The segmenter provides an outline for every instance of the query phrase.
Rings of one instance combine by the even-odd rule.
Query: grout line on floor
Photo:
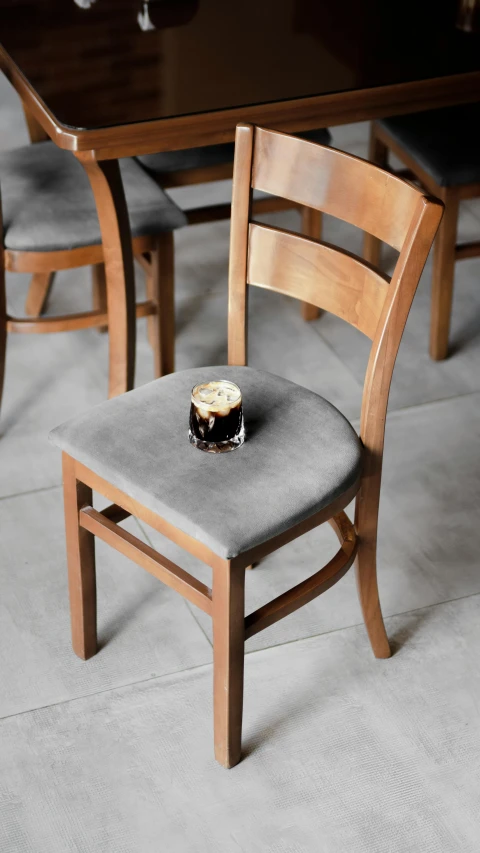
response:
[[[400,407],[387,410],[387,416],[408,411],[436,405],[444,403],[446,404],[453,401],[480,394],[480,389],[476,390],[468,391],[460,394],[456,394],[448,397],[444,397],[433,400],[429,400],[424,402],[411,405],[400,406]]]
[[[464,398],[480,394],[480,389],[479,389],[451,396],[409,405],[401,406],[397,408],[387,409],[387,424],[389,419],[398,414],[400,414],[418,409],[422,409],[426,407],[444,404],[452,403],[453,401],[460,400]],[[360,418],[349,418],[350,423],[356,428],[360,426]]]
[[[213,645],[210,639],[196,615],[189,605],[188,601],[182,596],[182,601],[184,605],[199,628],[207,641],[210,647],[213,648]],[[156,550],[156,549],[147,531],[143,526],[139,520],[140,519],[135,518],[136,522],[146,539],[149,545]]]
[[[156,676],[152,676],[134,681],[107,687],[103,689],[50,703],[10,714],[0,717],[0,723],[6,720],[43,710],[79,701],[107,693],[125,688],[133,687],[140,684],[145,684],[152,681],[158,681],[176,675],[180,675],[186,672],[192,672],[199,669],[213,666],[208,662],[165,673]]]
[[[62,481],[57,484],[47,486],[21,492],[0,496],[0,501],[26,496],[37,494],[41,492],[50,491],[62,488]]]
[[[196,665],[150,677],[105,688],[101,690],[62,700],[0,717],[0,723],[6,720],[54,707],[78,701],[118,690],[165,679],[174,676],[196,671],[208,667],[212,667],[212,662]],[[245,655],[258,654],[302,642],[316,639],[328,635],[364,626],[363,622],[332,629],[320,633],[294,639],[246,652]],[[423,606],[384,617],[386,621],[390,619],[460,601],[480,596],[479,592]]]
[[[245,652],[246,655],[277,648],[295,643],[314,639],[342,631],[365,626],[364,620],[360,622],[329,630],[299,638],[285,641],[281,643],[271,645]],[[480,591],[462,596],[433,603],[397,613],[390,614],[383,617],[384,621],[428,609],[480,596]]]

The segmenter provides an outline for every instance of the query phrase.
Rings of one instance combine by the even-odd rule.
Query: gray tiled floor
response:
[[[364,853],[469,853],[478,850],[479,679],[478,660],[480,589],[479,552],[480,440],[480,260],[457,265],[452,337],[455,355],[443,364],[432,364],[427,355],[430,264],[423,278],[407,326],[394,377],[387,431],[379,558],[382,603],[396,653],[390,661],[373,660],[361,622],[352,574],[307,607],[247,643],[244,762],[227,774],[212,761],[211,648],[208,619],[148,575],[102,545],[98,546],[99,626],[101,651],[85,665],[70,651],[59,458],[45,439],[50,427],[104,399],[107,385],[107,338],[91,331],[55,336],[10,337],[6,389],[0,429],[0,849],[8,853],[148,853],[161,849],[191,853]],[[251,364],[278,372],[327,396],[353,420],[358,418],[368,341],[331,315],[305,326],[293,301],[258,291],[252,301]],[[188,228],[176,235],[178,368],[206,365],[226,360],[226,291],[228,223]],[[281,550],[246,577],[248,609],[253,609],[318,568],[336,548],[330,529],[320,529]],[[73,271],[59,276],[49,305],[53,314],[89,304],[88,271]],[[0,82],[1,146],[8,147],[27,141],[23,118],[13,91]],[[126,525],[203,578],[206,570],[149,529],[130,520]],[[365,156],[368,126],[354,125],[334,130],[334,145]],[[138,322],[138,385],[152,378],[152,361],[143,322]],[[471,201],[462,208],[460,237],[478,240],[480,205]],[[361,234],[329,219],[325,237],[358,251]],[[8,276],[9,305],[21,312],[29,277]],[[296,228],[297,214],[283,213],[273,219]],[[195,191],[224,197],[229,185]],[[183,204],[196,203],[191,190],[178,192]]]

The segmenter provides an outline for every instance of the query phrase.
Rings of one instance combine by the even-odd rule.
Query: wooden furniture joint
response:
[[[212,616],[212,590],[189,573],[127,531],[119,527],[120,522],[131,516],[130,512],[115,504],[100,512],[89,506],[79,510],[79,525],[131,560],[208,614]],[[245,640],[292,613],[326,591],[343,577],[354,562],[357,551],[357,539],[354,526],[343,511],[329,520],[338,537],[341,547],[327,565],[308,578],[245,617]]]

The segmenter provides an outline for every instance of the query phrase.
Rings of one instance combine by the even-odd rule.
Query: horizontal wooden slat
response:
[[[211,615],[212,609],[212,594],[210,589],[187,572],[140,540],[91,507],[86,507],[79,512],[79,524],[136,563],[204,611]]]
[[[343,545],[328,564],[312,576],[276,598],[246,617],[245,622],[245,639],[247,639],[297,610],[327,590],[343,577],[354,562],[357,549],[357,543],[354,527],[344,512],[330,521]]]
[[[101,326],[108,326],[108,313],[100,311],[88,311],[65,315],[59,315],[50,317],[22,318],[9,317],[7,321],[7,331],[11,333],[36,334],[42,334],[72,331]],[[136,304],[136,317],[145,317],[156,313],[156,307],[151,300]]]
[[[471,258],[480,256],[480,241],[475,241],[477,242],[472,242],[460,244],[455,247],[455,260],[459,260]]]
[[[116,504],[111,504],[102,510],[100,514],[104,517],[117,524],[131,516],[131,513],[120,506]]]
[[[65,250],[37,252],[20,251],[5,249],[5,269],[14,272],[29,272],[36,273],[57,271],[102,263],[104,259],[102,244]],[[139,254],[150,251],[155,249],[155,236],[135,237],[132,242],[134,253]]]
[[[299,204],[315,208],[352,224],[400,250],[407,234],[419,195],[418,190],[390,173],[351,155],[295,137],[256,127],[252,181],[252,187],[293,200]],[[294,164],[295,168],[289,168],[289,164]]]
[[[251,222],[249,229],[249,247],[247,277],[247,283],[283,293],[317,306],[342,318],[373,339],[388,288],[388,279],[368,265],[343,250],[292,233]]]

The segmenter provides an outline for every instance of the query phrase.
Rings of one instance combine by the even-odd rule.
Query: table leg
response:
[[[95,198],[101,231],[107,282],[107,302],[109,321],[109,397],[113,397],[132,389],[134,381],[136,320],[135,309],[135,292],[132,241],[125,197],[118,160],[96,160],[94,151],[75,153],[87,172]]]

